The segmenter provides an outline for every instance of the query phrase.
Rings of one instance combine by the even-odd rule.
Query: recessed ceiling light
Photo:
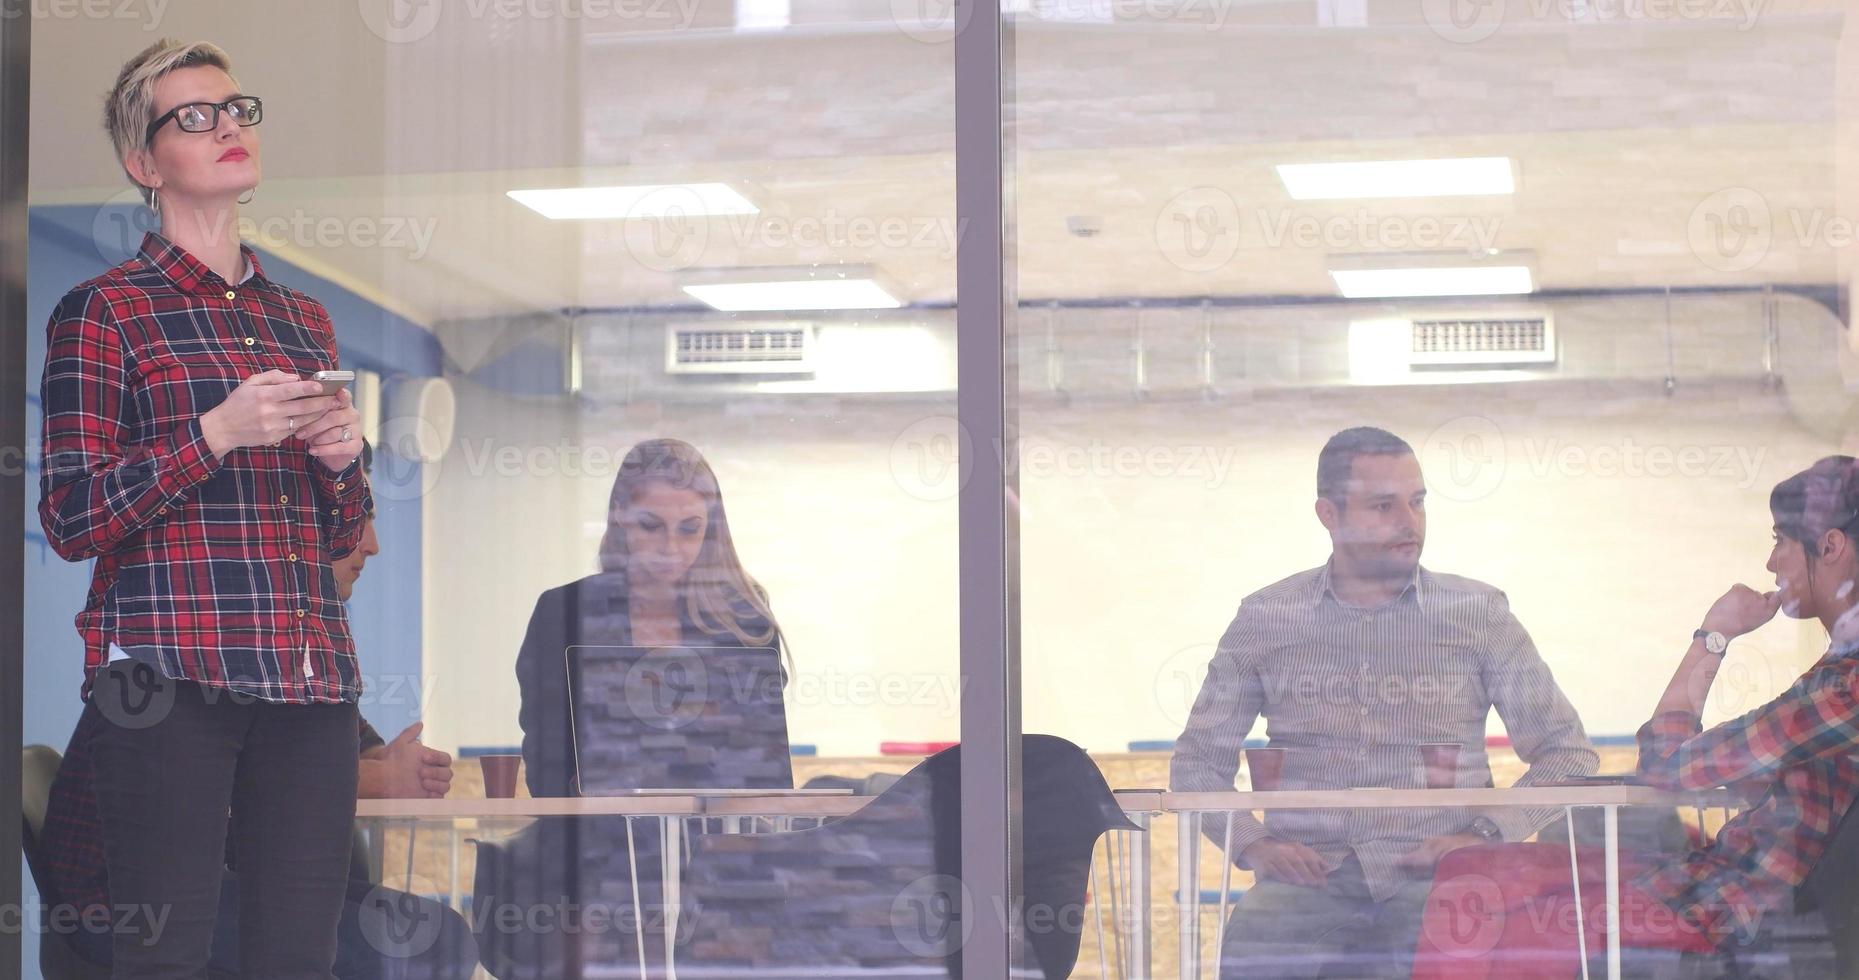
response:
[[[1526,294],[1535,291],[1530,267],[1519,265],[1480,265],[1455,267],[1420,267],[1330,270],[1342,296],[1346,298],[1376,298]]]
[[[1509,194],[1516,192],[1512,161],[1506,157],[1477,157],[1345,163],[1281,164],[1275,168],[1289,195],[1297,200],[1424,197]]]
[[[737,215],[758,213],[759,209],[743,195],[724,182],[514,190],[507,192],[509,197],[553,220],[575,220]]]
[[[708,281],[692,283],[681,286],[684,292],[717,310],[727,312],[873,309],[901,308],[902,302],[874,276],[829,273],[744,270],[741,278],[732,279],[726,274],[711,273]]]

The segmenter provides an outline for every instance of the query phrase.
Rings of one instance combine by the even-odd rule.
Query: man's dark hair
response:
[[[363,474],[371,476],[373,458],[374,454],[371,443],[363,436],[360,458]],[[376,510],[371,505],[366,515],[370,519],[375,518]]]
[[[1319,454],[1317,477],[1317,493],[1320,498],[1329,499],[1340,504],[1345,499],[1347,482],[1351,476],[1354,459],[1363,455],[1413,455],[1412,447],[1404,440],[1381,428],[1362,426],[1342,430],[1329,439]]]

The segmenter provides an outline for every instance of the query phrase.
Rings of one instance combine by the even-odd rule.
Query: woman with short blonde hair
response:
[[[199,977],[207,967],[228,835],[241,873],[240,960],[246,976],[330,977],[347,876],[357,779],[360,670],[329,562],[355,549],[372,502],[360,464],[359,418],[345,389],[332,394],[310,376],[337,367],[336,339],[327,310],[313,298],[267,279],[256,254],[237,239],[238,205],[259,183],[262,100],[240,90],[226,53],[213,45],[162,40],[129,59],[106,99],[104,120],[119,163],[161,222],[130,259],[69,290],[51,315],[41,395],[44,412],[40,521],[53,548],[68,561],[95,559],[89,596],[75,623],[84,642],[84,716],[95,727],[95,779],[112,907],[166,912],[159,929],[117,928],[112,944],[114,978]]]

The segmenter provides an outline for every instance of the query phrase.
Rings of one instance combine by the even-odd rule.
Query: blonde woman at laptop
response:
[[[783,641],[763,588],[746,572],[735,548],[717,476],[696,448],[676,439],[653,439],[636,444],[623,459],[609,498],[608,527],[600,548],[600,572],[544,593],[536,603],[517,662],[526,780],[532,797],[577,795],[567,660],[568,648],[586,646],[780,648]]]

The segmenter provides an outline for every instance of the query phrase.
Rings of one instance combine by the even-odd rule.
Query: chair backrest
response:
[[[700,836],[693,840],[685,891],[690,927],[681,959],[699,970],[770,970],[774,976],[805,967],[829,968],[844,975],[890,976],[939,967],[950,977],[959,977],[960,915],[966,905],[960,884],[960,746],[925,759],[857,812],[813,829],[748,837]],[[1027,923],[1015,975],[1068,977],[1077,957],[1093,847],[1105,830],[1139,830],[1127,820],[1095,764],[1078,746],[1053,736],[1027,735],[1022,739],[1023,879]]]
[[[49,882],[41,876],[37,848],[49,803],[51,786],[62,761],[59,751],[43,745],[28,745],[22,751],[22,842],[29,869],[45,903],[54,903],[56,899]],[[110,969],[82,958],[71,943],[47,929],[41,936],[39,965],[41,974],[48,980],[109,980]]]
[[[42,829],[49,801],[51,786],[62,760],[59,752],[51,747],[36,744],[27,746],[22,751],[22,805],[24,825],[30,836],[29,845],[35,845]]]
[[[1833,944],[1840,980],[1859,980],[1859,802],[1849,808],[1836,826],[1827,848],[1797,892],[1797,911],[1819,909]]]

